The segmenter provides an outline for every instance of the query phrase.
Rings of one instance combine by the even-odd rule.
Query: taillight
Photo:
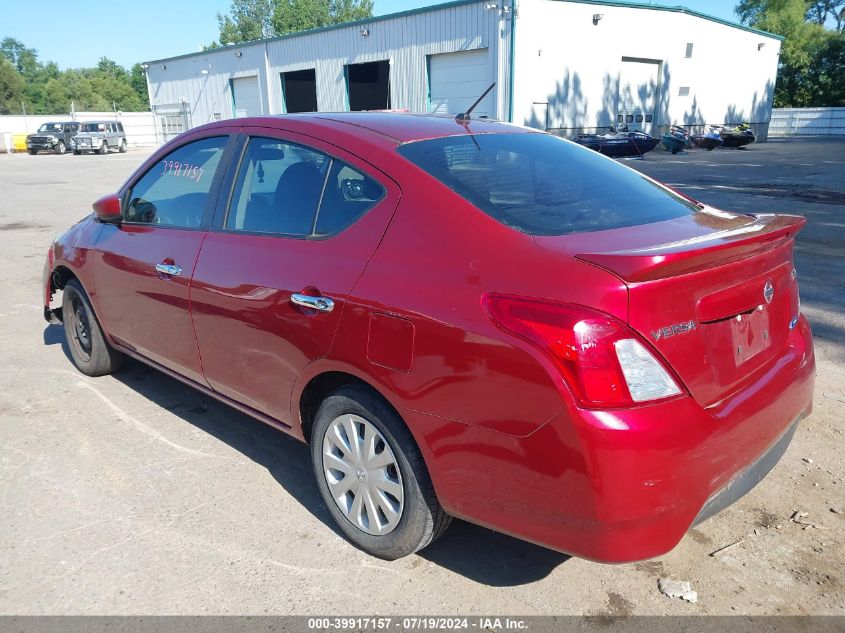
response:
[[[622,322],[607,314],[581,306],[496,294],[486,294],[482,299],[483,306],[490,319],[504,331],[519,336],[541,350],[555,363],[580,404],[589,407],[616,407],[665,398],[681,393],[679,386],[669,373],[641,341],[640,337]]]

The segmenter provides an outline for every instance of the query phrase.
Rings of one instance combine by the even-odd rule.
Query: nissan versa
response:
[[[343,533],[358,547],[387,560],[428,546],[457,517],[590,560],[618,562],[655,557],[672,549],[691,526],[720,510],[754,486],[784,454],[798,423],[811,409],[815,369],[810,329],[800,307],[793,257],[794,238],[806,221],[796,216],[728,213],[696,202],[606,157],[554,136],[502,123],[395,113],[344,113],[252,118],[217,122],[191,130],[162,147],[115,193],[94,202],[94,212],[58,238],[49,250],[44,275],[45,317],[63,321],[71,357],[81,372],[94,377],[118,370],[125,355],[140,360],[310,444],[314,473],[325,503]],[[61,289],[61,307],[51,303]]]

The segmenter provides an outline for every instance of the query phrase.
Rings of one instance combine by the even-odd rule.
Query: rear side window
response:
[[[590,150],[547,134],[470,134],[408,143],[397,148],[400,154],[442,182],[468,201],[498,221],[519,231],[534,235],[561,235],[618,228],[672,219],[698,211],[697,206],[651,182],[636,172]]]
[[[207,138],[183,145],[161,159],[134,185],[129,196],[129,202],[124,212],[124,221],[128,222],[187,228],[195,228],[200,226],[214,176],[229,138],[224,136]]]
[[[315,235],[325,235],[337,233],[348,227],[382,199],[386,192],[382,185],[336,158],[332,164],[317,218],[315,230]]]
[[[310,148],[269,138],[255,137],[249,140],[242,159],[225,225],[228,230],[298,237],[322,236],[336,233],[348,227],[377,203],[384,196],[385,190],[380,184],[341,161]]]

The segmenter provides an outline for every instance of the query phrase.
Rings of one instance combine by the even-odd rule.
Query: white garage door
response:
[[[429,87],[430,95],[429,112],[441,114],[459,114],[466,111],[484,92],[492,82],[488,48],[460,52],[431,55],[429,59]],[[495,91],[491,91],[472,113],[474,118],[493,115],[493,98]]]
[[[232,85],[234,105],[234,117],[258,116],[262,114],[261,100],[257,76],[238,78],[232,80]]]
[[[650,133],[653,128],[653,117],[655,113],[656,105],[657,85],[660,67],[658,62],[625,60],[623,57],[621,66],[618,101],[619,113],[623,118],[622,122],[617,121],[617,125],[627,125],[630,130],[642,130]]]

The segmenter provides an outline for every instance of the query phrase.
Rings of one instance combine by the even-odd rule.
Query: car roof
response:
[[[296,123],[306,128],[342,131],[353,134],[355,130],[370,132],[389,139],[393,142],[399,144],[412,141],[467,134],[510,133],[526,133],[538,131],[506,123],[486,119],[476,118],[466,125],[457,122],[454,116],[397,112],[342,112],[338,113],[312,113],[269,116],[237,119],[237,124],[245,126],[253,125],[272,126],[275,121],[283,129],[282,121]],[[214,127],[232,125],[233,120],[218,121],[208,127]]]

